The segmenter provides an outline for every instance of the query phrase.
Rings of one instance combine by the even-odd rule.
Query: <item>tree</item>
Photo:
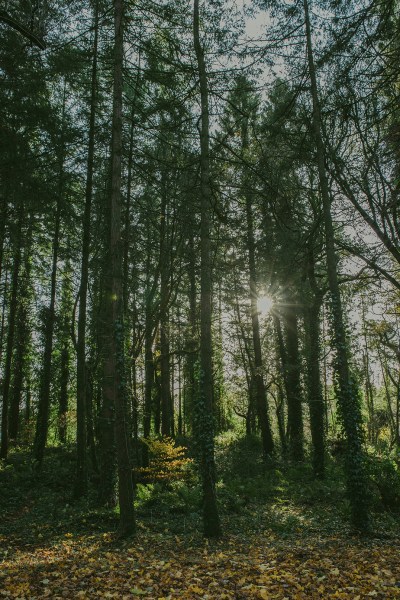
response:
[[[212,278],[211,245],[210,235],[211,231],[211,197],[210,174],[209,135],[209,113],[207,75],[204,52],[201,42],[200,33],[199,0],[194,0],[193,19],[193,35],[199,80],[201,121],[200,132],[200,199],[201,203],[200,246],[201,263],[200,268],[200,372],[199,395],[196,408],[196,433],[199,442],[202,484],[203,484],[203,518],[204,536],[209,537],[220,537],[221,529],[218,512],[215,485],[215,477],[213,411],[212,340],[211,318],[212,302]]]
[[[331,298],[333,342],[336,352],[335,369],[339,407],[347,442],[346,461],[347,482],[352,512],[352,523],[358,529],[369,529],[367,486],[364,455],[362,445],[362,422],[359,396],[356,384],[351,375],[348,354],[348,348],[343,317],[341,296],[337,272],[337,261],[335,249],[335,236],[331,211],[331,201],[325,161],[325,149],[322,134],[322,125],[316,73],[313,50],[309,5],[308,0],[304,0],[304,9],[307,51],[313,110],[313,117],[312,121],[317,155],[317,161],[322,200],[325,236],[325,246],[328,280]]]
[[[106,300],[106,317],[109,324],[107,346],[107,355],[104,362],[104,376],[103,393],[109,400],[110,405],[114,407],[114,425],[117,454],[119,502],[120,509],[119,536],[126,536],[135,533],[135,522],[133,502],[133,487],[128,446],[128,435],[126,421],[126,384],[124,368],[124,338],[122,268],[123,264],[121,214],[121,169],[122,147],[122,111],[123,89],[123,46],[124,0],[116,0],[114,10],[114,54],[112,131],[111,154],[111,194],[108,212],[110,237],[108,251],[110,263],[108,294]]]

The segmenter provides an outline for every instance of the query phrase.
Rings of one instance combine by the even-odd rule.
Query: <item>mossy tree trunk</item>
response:
[[[347,487],[351,507],[352,523],[356,529],[363,530],[369,528],[369,520],[367,482],[363,444],[362,419],[359,392],[350,371],[348,349],[337,269],[337,258],[335,248],[335,239],[328,180],[326,168],[326,161],[319,96],[312,41],[309,5],[309,0],[303,0],[308,61],[313,110],[312,120],[317,156],[317,162],[322,200],[325,237],[325,245],[328,279],[331,298],[332,314],[333,346],[336,352],[336,357],[334,366],[338,404],[347,444],[346,453],[346,463]]]
[[[203,521],[204,535],[209,538],[220,537],[221,529],[218,511],[215,484],[216,475],[214,453],[213,392],[212,353],[212,272],[211,249],[211,197],[210,174],[208,86],[204,51],[200,38],[199,0],[194,0],[193,27],[194,46],[197,62],[199,80],[201,112],[200,129],[200,163],[201,173],[200,196],[200,214],[201,218],[200,233],[200,373],[199,392],[196,410],[196,433],[199,444],[203,495]]]

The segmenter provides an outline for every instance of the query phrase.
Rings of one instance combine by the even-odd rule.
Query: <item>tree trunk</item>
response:
[[[317,80],[313,54],[309,6],[308,0],[304,0],[304,7],[308,61],[313,109],[313,126],[317,155],[317,162],[322,198],[327,268],[332,307],[333,345],[336,351],[336,360],[334,366],[336,378],[338,404],[347,442],[346,461],[347,486],[352,514],[352,524],[357,529],[361,530],[369,528],[369,519],[366,469],[363,448],[362,420],[359,396],[355,383],[350,373],[347,342],[343,317],[342,305],[337,270],[337,259],[335,249],[334,231],[328,182],[325,161],[325,151],[322,133],[322,123],[319,102]]]
[[[58,342],[60,347],[59,387],[59,403],[58,426],[58,435],[61,443],[65,444],[67,440],[67,419],[69,395],[71,356],[71,323],[73,322],[72,279],[72,272],[69,259],[67,259],[64,271],[62,277],[61,299],[59,311],[59,338]]]
[[[212,361],[212,329],[211,324],[212,302],[212,273],[211,250],[211,198],[210,175],[208,87],[204,51],[200,41],[199,22],[199,0],[194,0],[193,30],[195,51],[199,77],[201,104],[200,158],[201,174],[201,186],[200,190],[201,200],[200,252],[201,262],[200,338],[200,391],[197,409],[198,421],[196,428],[198,433],[201,458],[201,467],[203,490],[203,519],[204,535],[209,538],[221,536],[221,529],[218,511],[215,484],[214,436],[213,419],[213,384]]]
[[[154,368],[153,351],[152,347],[153,343],[153,333],[152,306],[149,297],[147,297],[146,306],[144,343],[145,365],[144,403],[143,426],[143,436],[145,439],[149,438],[151,431],[152,397],[154,382]],[[143,445],[142,463],[144,467],[148,466],[149,459],[148,452],[148,448],[146,444]]]
[[[106,308],[107,320],[110,325],[107,348],[104,364],[104,373],[103,394],[110,405],[115,407],[114,430],[117,454],[118,474],[118,491],[120,512],[119,533],[121,537],[135,533],[135,520],[133,502],[133,490],[132,475],[129,456],[126,420],[126,385],[124,363],[123,283],[122,281],[123,267],[121,224],[122,116],[123,82],[123,24],[124,0],[115,0],[114,9],[114,72],[111,159],[112,163],[111,186],[111,194],[109,210],[110,236],[109,243],[110,273],[110,283],[111,293],[106,300]]]
[[[52,367],[53,341],[55,318],[56,296],[57,266],[60,241],[61,209],[63,200],[64,184],[64,168],[65,150],[64,135],[66,100],[66,86],[64,82],[61,131],[59,166],[59,186],[57,198],[53,239],[52,246],[52,264],[50,298],[49,308],[45,320],[45,330],[43,362],[40,385],[39,401],[35,437],[33,451],[33,455],[39,466],[42,464],[45,448],[47,443],[49,419],[50,407],[50,398]]]
[[[196,276],[196,261],[193,238],[192,235],[189,239],[189,251],[188,270],[189,288],[188,293],[189,309],[188,338],[186,344],[187,355],[185,369],[186,373],[184,401],[184,408],[183,412],[185,417],[187,417],[193,432],[194,428],[194,407],[198,394],[197,383],[195,375],[196,362],[198,354],[197,309]],[[183,428],[185,431],[186,425],[186,420],[184,417],[183,421]]]
[[[286,392],[287,398],[288,422],[287,420],[288,432],[289,449],[290,457],[295,461],[300,461],[304,460],[304,449],[303,445],[304,439],[303,428],[302,405],[302,398],[300,378],[300,363],[298,333],[298,320],[296,307],[292,304],[281,309],[285,328],[286,350],[286,362],[285,366],[287,386]]]
[[[167,234],[167,194],[165,178],[165,173],[163,170],[161,181],[162,195],[161,199],[160,224],[160,258],[161,276],[160,299],[160,386],[161,408],[161,432],[163,436],[171,436],[171,421],[170,362],[169,323],[169,313],[168,309],[169,293],[169,252]]]
[[[87,389],[86,338],[87,304],[87,295],[89,272],[91,213],[93,189],[94,156],[95,144],[95,128],[97,97],[97,63],[98,41],[98,1],[96,0],[94,18],[94,32],[91,86],[88,145],[85,202],[83,218],[83,234],[81,264],[81,273],[79,293],[79,307],[77,341],[77,428],[76,432],[77,448],[77,455],[76,476],[74,494],[77,499],[87,494],[87,409],[86,405]]]
[[[24,381],[27,377],[27,370],[29,366],[30,338],[29,316],[31,296],[30,294],[31,276],[31,252],[32,224],[30,224],[27,233],[24,254],[24,268],[20,280],[18,296],[17,330],[15,344],[15,353],[13,371],[12,396],[11,397],[9,421],[9,438],[13,440],[17,439],[19,430],[20,420],[20,410]]]
[[[61,203],[61,193],[59,193],[56,210],[55,221],[55,227],[53,241],[53,254],[51,280],[50,303],[45,319],[45,331],[43,361],[39,396],[39,400],[34,447],[33,452],[35,460],[41,465],[47,440],[50,408],[50,396],[53,344],[53,340],[55,317],[57,266],[60,237]]]
[[[306,351],[307,373],[307,385],[308,399],[310,414],[310,423],[313,451],[313,471],[316,478],[323,478],[325,473],[325,446],[324,423],[325,409],[320,370],[320,312],[322,297],[314,296],[309,305],[305,309]]]
[[[11,280],[10,303],[8,319],[8,324],[6,353],[3,377],[2,419],[1,428],[1,436],[0,459],[7,459],[9,439],[8,436],[8,425],[9,399],[11,379],[12,360],[18,303],[18,292],[20,272],[21,255],[22,235],[24,212],[24,208],[22,199],[20,199],[18,209],[18,222],[14,245],[14,257]]]
[[[246,208],[247,242],[249,281],[249,286],[251,309],[251,318],[254,356],[254,369],[253,376],[257,413],[261,434],[264,459],[270,458],[273,454],[274,446],[270,421],[268,411],[267,395],[264,382],[262,354],[258,307],[257,277],[256,262],[256,250],[254,232],[253,215],[253,211],[250,182],[248,181],[248,177],[244,177],[243,186],[243,193],[245,198]],[[242,154],[245,155],[248,149],[248,134],[247,107],[244,105],[244,111],[246,115],[242,120]]]

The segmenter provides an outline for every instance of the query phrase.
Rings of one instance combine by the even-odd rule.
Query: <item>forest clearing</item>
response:
[[[400,187],[399,42],[400,8],[399,0],[112,0],[4,0],[0,16],[0,598],[80,598],[215,599],[400,598]]]

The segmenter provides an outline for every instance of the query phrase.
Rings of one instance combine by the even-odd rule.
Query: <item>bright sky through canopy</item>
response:
[[[257,302],[258,306],[258,309],[262,316],[263,316],[267,315],[270,311],[273,305],[273,300],[269,295],[264,295],[259,297]]]

